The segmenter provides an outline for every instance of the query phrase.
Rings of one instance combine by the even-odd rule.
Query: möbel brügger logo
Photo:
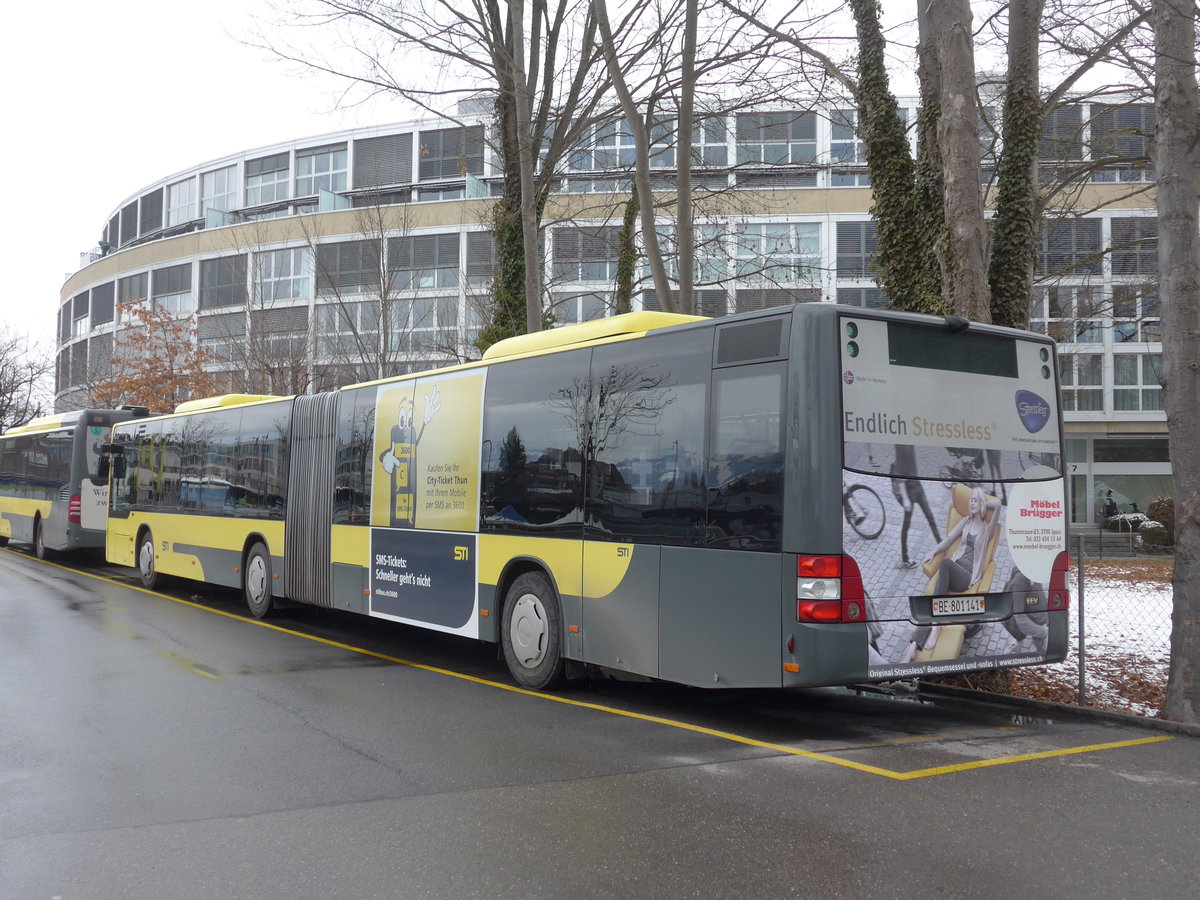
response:
[[[1030,391],[1024,390],[1018,390],[1015,396],[1016,408],[1022,423],[1028,432],[1037,433],[1046,425],[1050,416],[1050,405],[1045,399]]]

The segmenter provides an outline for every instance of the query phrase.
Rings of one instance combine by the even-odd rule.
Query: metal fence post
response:
[[[1077,577],[1078,589],[1077,593],[1078,637],[1078,657],[1079,663],[1078,686],[1078,705],[1086,707],[1085,660],[1085,615],[1084,608],[1085,578],[1084,571],[1085,549],[1084,538],[1081,534],[1078,539],[1078,566]]]

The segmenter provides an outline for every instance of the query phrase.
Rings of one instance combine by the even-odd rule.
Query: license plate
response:
[[[954,616],[976,614],[985,612],[985,596],[963,596],[955,597],[933,598],[932,603],[932,615],[937,616]]]

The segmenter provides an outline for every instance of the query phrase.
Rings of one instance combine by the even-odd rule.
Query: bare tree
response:
[[[53,376],[53,356],[39,347],[26,336],[14,332],[5,326],[0,326],[0,434],[12,427],[24,424],[31,419],[48,412],[48,380]]]
[[[1175,546],[1173,622],[1165,717],[1194,724],[1200,722],[1200,298],[1200,89],[1197,84],[1195,35],[1196,15],[1193,0],[1153,0],[1153,23],[1155,35],[1155,100],[1157,111],[1157,151],[1160,297],[1163,305],[1163,383],[1175,493]]]
[[[283,22],[299,26],[294,33],[321,34],[323,46],[288,44],[280,31],[260,43],[280,57],[350,81],[370,93],[394,94],[421,108],[443,116],[449,99],[492,103],[497,120],[492,140],[504,168],[503,192],[497,202],[493,230],[497,245],[496,319],[501,328],[485,330],[484,343],[499,339],[513,329],[538,331],[542,326],[542,289],[537,236],[549,187],[562,159],[596,119],[608,84],[595,57],[595,22],[587,6],[571,2],[476,0],[466,5],[440,0],[386,6],[366,0],[309,0],[304,4],[280,5]],[[340,32],[345,56],[334,51],[333,33]],[[518,303],[525,308],[523,323],[511,307]]]

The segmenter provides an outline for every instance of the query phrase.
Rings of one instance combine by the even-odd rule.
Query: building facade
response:
[[[136,323],[128,311],[139,303],[196,321],[194,338],[227,389],[279,394],[316,390],[478,356],[472,345],[486,314],[495,260],[488,218],[502,178],[483,122],[460,117],[346,131],[239,152],[158,180],[121,201],[104,224],[99,246],[82,255],[80,268],[62,287],[58,317],[56,408],[81,407]],[[1154,113],[1150,106],[1077,103],[1049,116],[1040,153],[1044,180],[1062,175],[1067,189],[1053,193],[1042,236],[1030,325],[1059,341],[1074,523],[1095,522],[1110,493],[1121,511],[1141,510],[1172,491],[1162,398],[1153,171],[1147,159]],[[745,112],[705,119],[691,140],[697,220],[695,249],[698,311],[712,316],[798,302],[832,302],[871,307],[885,304],[872,275],[875,244],[869,180],[852,110],[806,109]],[[544,216],[543,241],[548,311],[560,325],[612,314],[620,228],[633,159],[633,137],[619,125],[597,127],[564,164]],[[666,126],[655,135],[653,164],[656,186],[673,191],[677,143]],[[659,307],[647,277],[633,308]],[[672,221],[658,225],[673,269]]]

